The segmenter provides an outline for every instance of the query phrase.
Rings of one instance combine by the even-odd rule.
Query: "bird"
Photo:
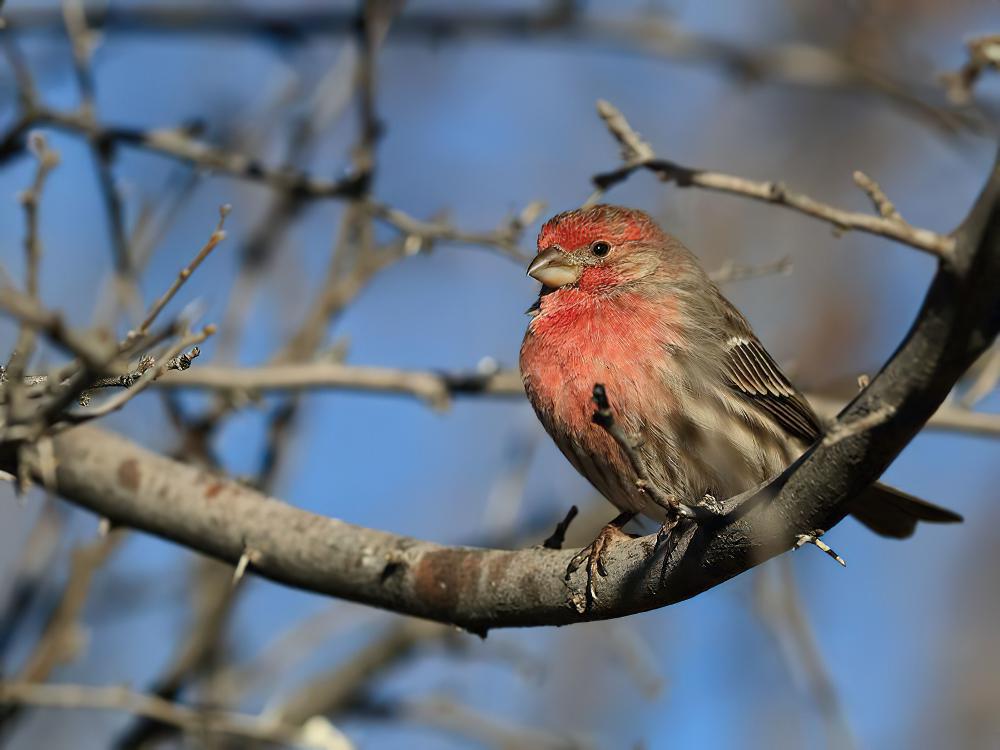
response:
[[[730,303],[681,241],[664,231],[646,212],[614,205],[598,204],[557,214],[543,224],[527,274],[542,284],[522,343],[519,361],[524,389],[540,422],[571,465],[621,512],[570,562],[567,577],[586,561],[591,596],[596,576],[604,573],[603,555],[627,522],[640,515],[666,524],[702,505],[718,510],[718,501],[757,487],[780,474],[823,435],[824,423],[760,342],[746,318]],[[907,538],[919,522],[961,522],[958,514],[882,484],[874,484],[852,501],[851,514],[878,535]],[[628,440],[619,440],[594,420],[596,385],[612,399],[608,416]]]

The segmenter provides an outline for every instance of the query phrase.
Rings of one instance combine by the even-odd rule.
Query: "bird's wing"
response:
[[[760,342],[749,332],[745,335],[732,336],[726,344],[725,376],[730,387],[758,408],[765,412],[790,434],[810,443],[818,438],[822,429],[819,419],[806,400],[789,381]]]

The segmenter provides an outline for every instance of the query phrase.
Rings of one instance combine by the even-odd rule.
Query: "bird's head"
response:
[[[652,218],[642,211],[616,206],[602,204],[557,214],[542,226],[538,239],[538,254],[528,267],[527,274],[543,283],[543,291],[574,287],[584,292],[607,292],[639,281],[657,273],[667,259],[669,246],[676,242],[662,231]]]

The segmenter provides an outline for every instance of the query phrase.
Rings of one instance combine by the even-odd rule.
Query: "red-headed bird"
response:
[[[543,284],[521,347],[520,364],[525,390],[543,426],[572,465],[622,512],[571,565],[571,571],[586,558],[592,587],[603,549],[622,525],[638,513],[662,521],[669,515],[653,501],[653,494],[687,506],[700,505],[705,497],[724,499],[753,488],[778,475],[822,435],[822,423],[800,392],[791,384],[757,338],[744,316],[724,297],[683,243],[663,231],[646,213],[608,204],[559,213],[543,226],[528,274]],[[959,522],[959,515],[877,483],[854,500],[852,515],[877,533],[899,539],[911,535],[918,521]],[[595,408],[592,395],[595,383],[606,386],[616,423],[635,441],[654,493],[642,491],[627,454],[607,431],[592,421]]]

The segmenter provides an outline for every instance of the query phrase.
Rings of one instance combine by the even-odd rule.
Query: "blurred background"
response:
[[[523,272],[542,219],[587,200],[593,175],[619,165],[619,149],[594,111],[597,98],[613,102],[664,159],[763,180],[772,178],[839,207],[871,210],[850,176],[857,168],[876,178],[910,222],[946,233],[962,219],[983,182],[994,155],[1000,85],[986,73],[970,94],[939,76],[962,68],[971,36],[1000,32],[1000,6],[989,0],[550,2],[340,2],[119,0],[65,7],[42,0],[3,3],[0,125],[5,136],[22,115],[27,75],[42,105],[65,114],[90,106],[97,123],[122,137],[106,149],[72,126],[37,123],[61,161],[46,182],[40,205],[42,299],[78,325],[113,325],[120,335],[199,250],[228,203],[227,238],[170,304],[220,326],[194,366],[336,359],[355,364],[455,371],[513,367],[537,287]],[[990,435],[928,428],[892,464],[885,481],[965,514],[964,526],[925,526],[902,544],[876,537],[848,518],[825,537],[849,564],[844,570],[811,548],[785,555],[683,604],[614,622],[470,635],[247,578],[233,587],[231,569],[137,532],[98,536],[97,519],[35,491],[19,500],[0,482],[0,667],[4,676],[92,685],[126,685],[174,700],[302,721],[323,714],[360,748],[800,746],[817,742],[839,747],[1000,747],[1000,721],[998,428]],[[401,395],[321,391],[260,396],[152,389],[103,423],[152,449],[221,468],[300,507],[360,524],[441,542],[520,546],[540,543],[572,503],[582,506],[569,543],[583,545],[614,512],[558,454],[522,397],[459,396],[444,410]],[[781,208],[670,186],[638,173],[606,198],[650,211],[713,269],[748,271],[723,287],[794,380],[809,393],[846,401],[860,374],[874,374],[906,332],[935,267],[929,256],[869,235],[835,236],[828,226]],[[3,717],[0,744],[8,748],[245,747],[245,741],[177,733],[122,712],[23,707]],[[318,198],[200,159],[175,158],[125,136],[157,131],[325,180],[366,175],[354,197]],[[37,165],[26,150],[0,144],[0,275],[21,283],[25,216],[16,196],[32,181]],[[956,394],[986,414],[1000,412],[1000,396],[979,371]],[[133,258],[137,292],[114,280],[116,246]],[[404,212],[428,231],[404,232],[365,201]],[[0,319],[0,351],[11,351],[17,326]],[[52,365],[61,355],[42,348],[35,365]]]

